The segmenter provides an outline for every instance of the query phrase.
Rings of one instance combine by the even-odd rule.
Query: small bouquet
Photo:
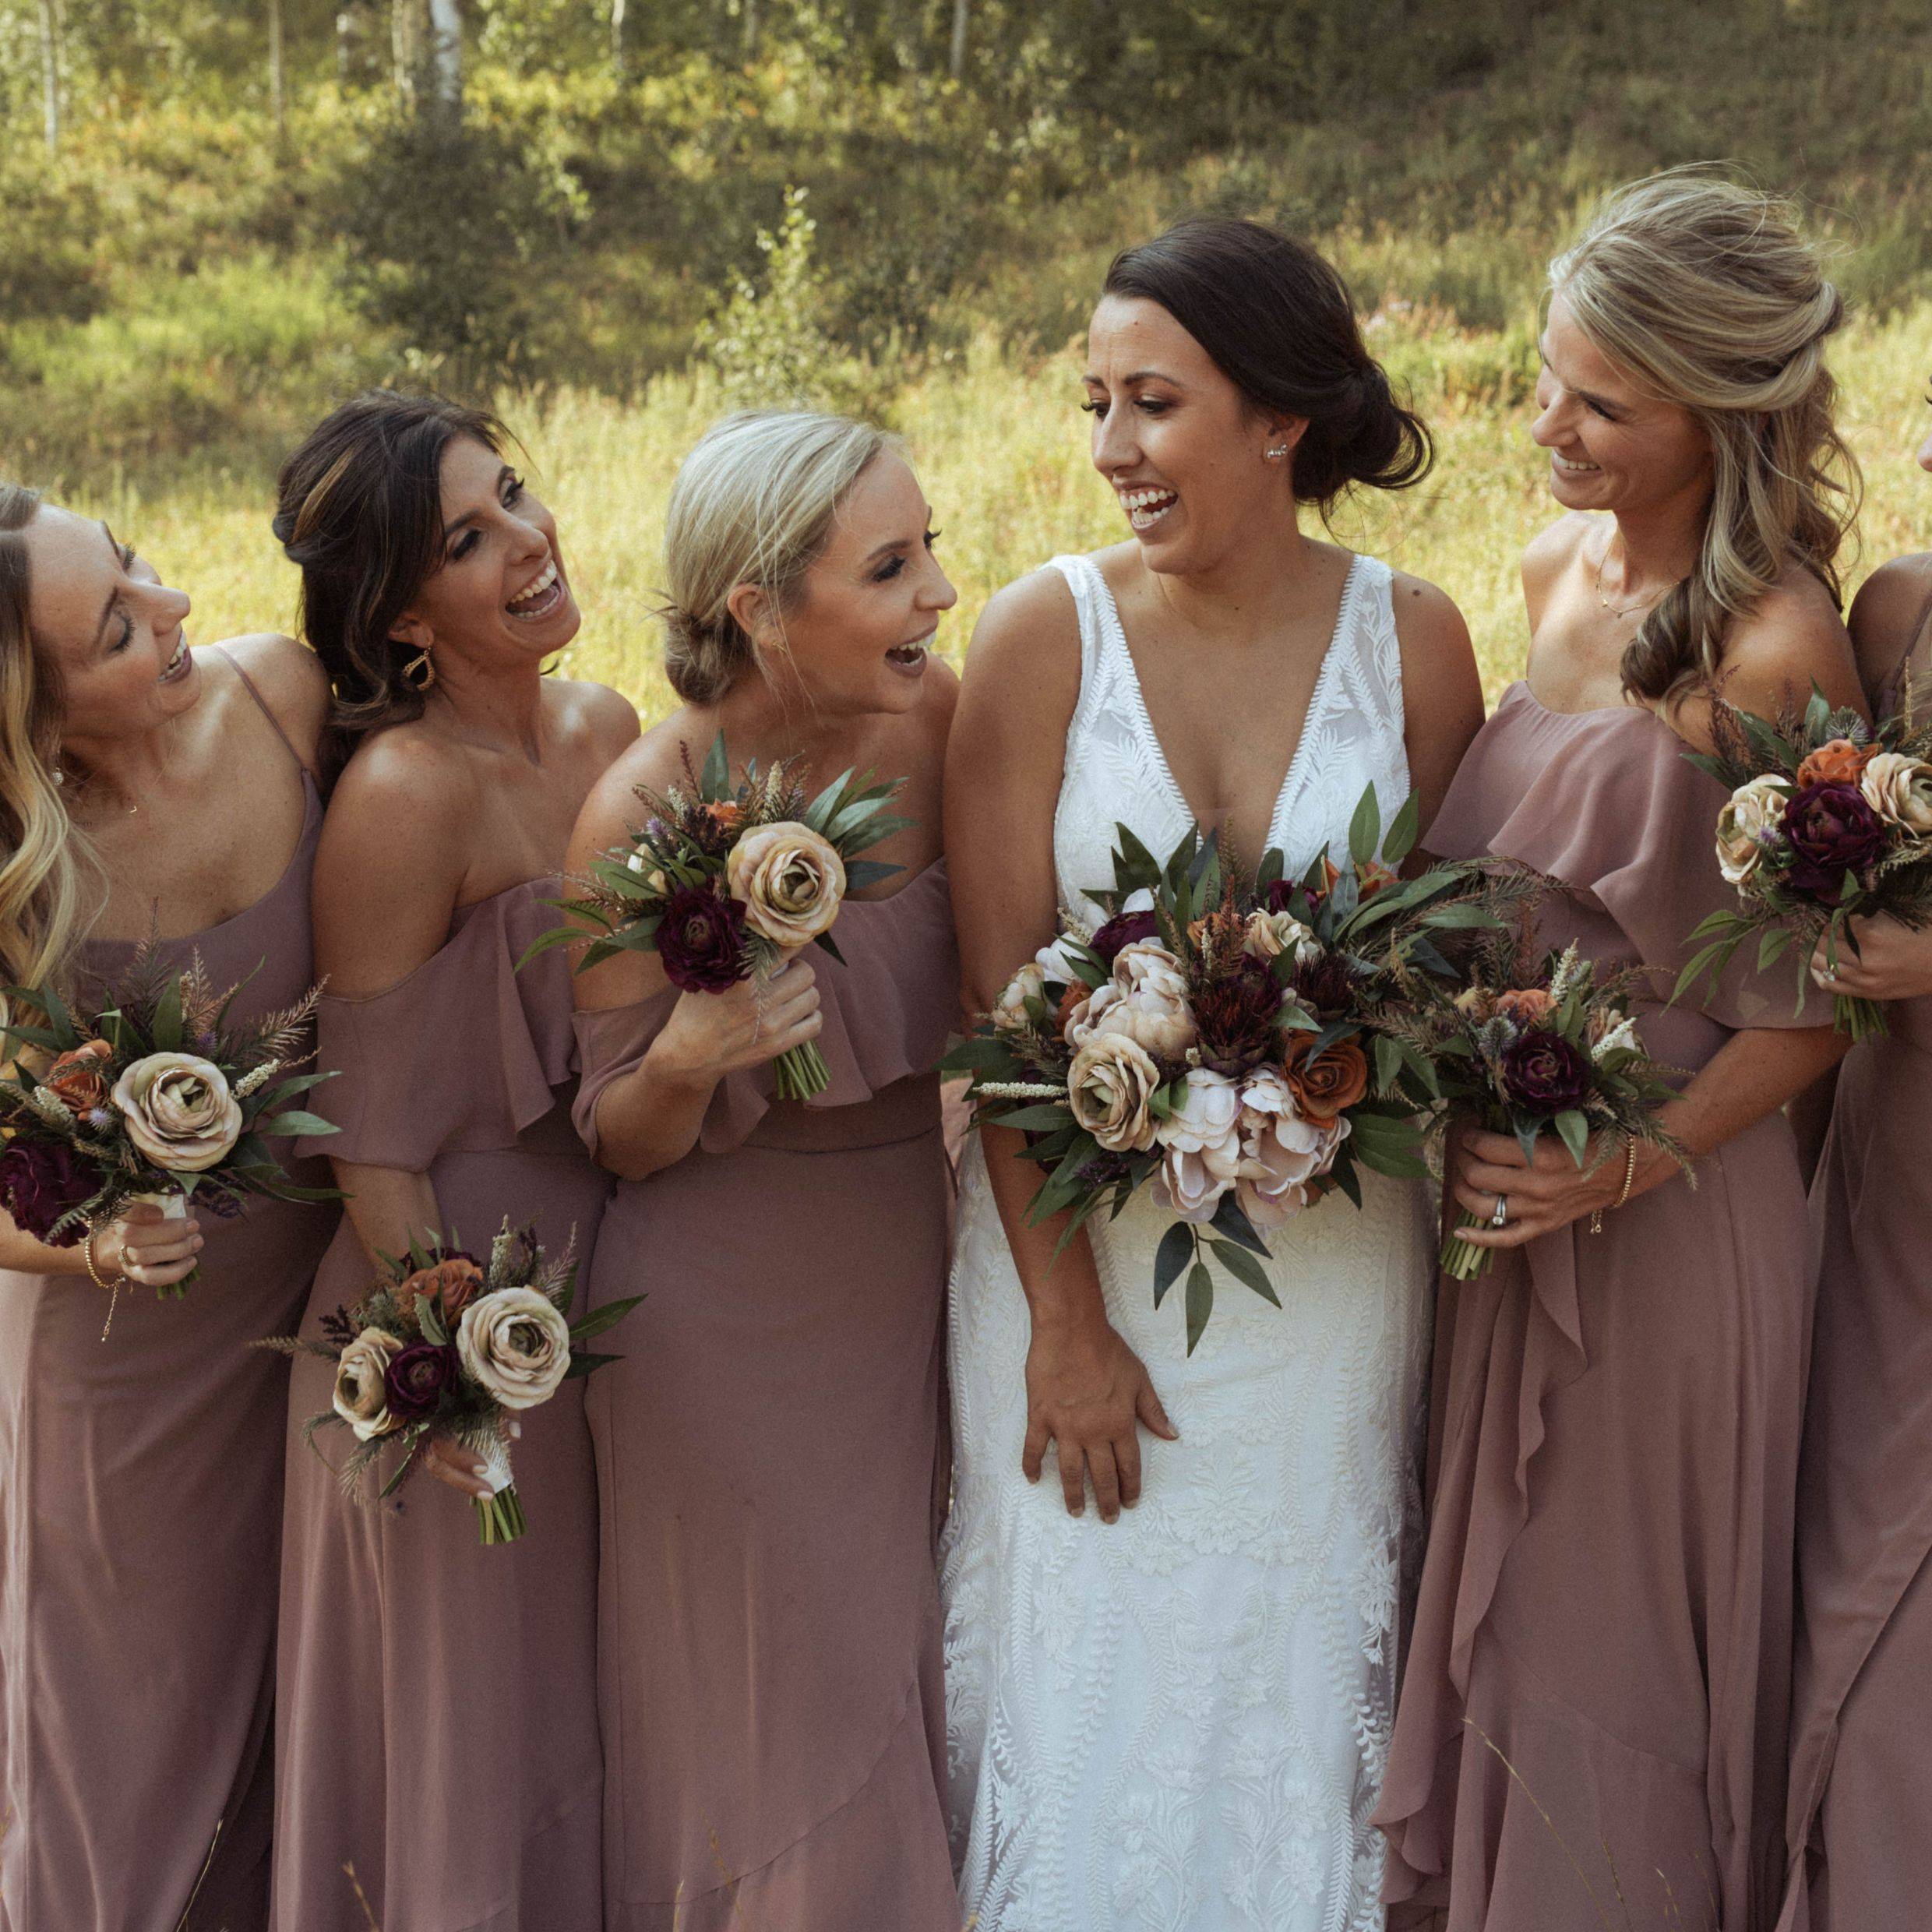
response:
[[[217,989],[197,954],[185,971],[162,969],[149,942],[139,949],[119,984],[97,989],[78,1014],[50,986],[4,989],[7,1011],[0,1033],[9,1065],[0,1080],[0,1202],[21,1229],[51,1246],[70,1246],[132,1202],[153,1203],[171,1217],[185,1215],[189,1198],[219,1216],[236,1214],[245,1194],[302,1202],[340,1200],[337,1191],[293,1183],[269,1150],[269,1140],[324,1135],[337,1130],[325,1119],[291,1104],[330,1075],[298,1070],[313,1053],[309,1025],[321,989],[316,986],[293,1007],[243,1024],[228,1017],[240,985]],[[193,1274],[159,1295],[181,1296],[196,1278]]]
[[[1404,883],[1394,870],[1416,842],[1419,807],[1412,796],[1384,839],[1372,786],[1354,815],[1347,868],[1320,856],[1299,883],[1287,879],[1281,853],[1269,852],[1253,880],[1236,876],[1216,847],[1193,830],[1163,866],[1123,826],[1114,856],[1115,890],[1092,895],[1111,915],[1096,932],[1066,931],[1014,977],[996,1007],[941,1064],[969,1075],[978,1123],[1018,1128],[1030,1137],[1024,1157],[1049,1170],[1030,1210],[1034,1223],[1071,1210],[1061,1245],[1102,1208],[1116,1217],[1143,1186],[1175,1220],[1155,1254],[1155,1306],[1185,1272],[1188,1352],[1197,1345],[1214,1306],[1210,1255],[1230,1277],[1276,1306],[1264,1236],[1335,1188],[1361,1203],[1357,1164],[1392,1176],[1423,1177],[1420,1120],[1438,1100],[1433,1067],[1386,1024],[1403,974],[1451,974],[1436,941],[1455,930],[1495,923],[1488,883],[1465,868],[1440,868]]]
[[[1712,914],[1690,936],[1705,943],[1684,967],[1673,997],[1680,997],[1708,971],[1712,986],[1741,943],[1757,933],[1758,970],[1765,970],[1796,942],[1798,1009],[1803,1010],[1809,964],[1821,939],[1834,962],[1853,915],[1888,915],[1913,928],[1932,922],[1932,723],[1914,719],[1909,686],[1901,710],[1873,729],[1853,710],[1834,710],[1816,689],[1802,714],[1789,709],[1773,722],[1719,703],[1713,709],[1715,755],[1685,754],[1732,790],[1716,826],[1716,851],[1723,876],[1740,893],[1740,909]],[[1839,995],[1834,1000],[1834,1024],[1856,1040],[1888,1031],[1882,1007],[1873,1000]]]
[[[413,1243],[405,1257],[391,1259],[363,1299],[322,1319],[326,1345],[294,1337],[270,1337],[256,1345],[290,1355],[308,1352],[331,1363],[335,1370],[332,1410],[307,1422],[304,1440],[334,1422],[347,1425],[358,1444],[338,1471],[345,1492],[359,1495],[361,1479],[391,1444],[404,1453],[379,1493],[391,1496],[414,1468],[418,1452],[432,1437],[448,1437],[484,1458],[491,1496],[474,1499],[483,1545],[511,1542],[527,1529],[505,1443],[505,1424],[513,1414],[548,1401],[562,1384],[619,1357],[586,1352],[580,1345],[613,1326],[643,1298],[632,1297],[607,1303],[573,1326],[568,1323],[577,1272],[573,1246],[555,1260],[546,1257],[531,1229],[513,1229],[506,1219],[484,1265],[457,1247]]]
[[[1433,1060],[1451,1113],[1472,1118],[1487,1131],[1514,1135],[1528,1160],[1545,1131],[1553,1131],[1581,1169],[1592,1133],[1604,1131],[1682,1152],[1656,1118],[1655,1109],[1676,1095],[1668,1072],[1645,1052],[1629,1004],[1645,971],[1635,967],[1599,978],[1593,962],[1580,959],[1574,946],[1524,971],[1522,947],[1494,947],[1470,983],[1451,996],[1443,989],[1427,988],[1419,1029],[1408,1040],[1410,1049]],[[1468,1281],[1487,1271],[1494,1253],[1451,1233],[1441,1252],[1440,1266],[1455,1279]],[[1480,1218],[1461,1209],[1458,1228],[1485,1225]]]
[[[809,801],[794,761],[782,760],[761,771],[754,761],[733,788],[722,734],[714,742],[702,771],[661,794],[637,788],[649,816],[629,844],[594,862],[586,895],[559,904],[601,933],[585,947],[580,971],[625,950],[656,952],[672,984],[686,992],[721,993],[755,972],[766,978],[811,943],[840,957],[830,933],[847,891],[892,877],[901,868],[858,856],[912,822],[884,811],[900,786],[847,772]],[[824,1090],[830,1076],[816,1045],[808,1043],[781,1055],[775,1064],[779,1096],[803,1100]],[[551,947],[583,942],[581,924],[542,934],[520,964]]]

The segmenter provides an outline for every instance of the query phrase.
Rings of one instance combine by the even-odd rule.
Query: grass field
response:
[[[1553,513],[1528,437],[1532,346],[1528,324],[1499,333],[1423,326],[1399,315],[1372,319],[1371,336],[1393,372],[1408,383],[1438,436],[1439,462],[1426,483],[1402,496],[1370,498],[1337,519],[1340,539],[1444,586],[1467,615],[1491,696],[1518,672],[1522,650],[1515,564],[1525,541]],[[1019,365],[987,344],[920,378],[894,399],[891,418],[905,436],[943,534],[940,552],[962,599],[940,633],[943,648],[957,661],[992,591],[1059,552],[1093,548],[1124,534],[1109,492],[1088,466],[1075,351]],[[651,719],[669,708],[653,618],[665,502],[677,461],[724,404],[703,374],[661,377],[633,404],[590,392],[556,391],[539,405],[506,396],[499,405],[528,446],[533,481],[555,509],[585,622],[566,668],[619,687]],[[202,639],[293,624],[295,577],[268,535],[269,487],[259,476],[192,473],[174,488],[120,485],[73,495],[75,506],[104,515],[196,601],[193,633]],[[1842,418],[1866,471],[1867,492],[1854,579],[1892,556],[1932,542],[1932,485],[1913,466],[1932,366],[1932,303],[1849,326],[1834,360],[1844,391]]]

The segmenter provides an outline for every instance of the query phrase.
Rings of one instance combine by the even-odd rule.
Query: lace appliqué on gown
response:
[[[1227,1286],[1195,1356],[1186,1357],[1181,1298],[1152,1308],[1152,1255],[1166,1218],[1144,1200],[1095,1234],[1109,1318],[1146,1363],[1182,1440],[1147,1439],[1144,1497],[1114,1525],[1066,1515],[1052,1465],[1036,1489],[1020,1474],[1028,1315],[975,1142],[964,1177],[950,1316],[957,1486],[943,1552],[953,1830],[966,1916],[985,1932],[1380,1932],[1381,1838],[1370,1827],[1392,1722],[1400,1601],[1419,1542],[1431,1233],[1423,1190],[1366,1173],[1363,1211],[1334,1198],[1274,1234],[1270,1273],[1283,1307]],[[1084,668],[1053,833],[1062,911],[1093,925],[1102,913],[1081,888],[1106,882],[1117,822],[1164,855],[1191,821],[1153,731],[1110,594],[1091,559],[1056,559],[1079,608]],[[1386,823],[1408,793],[1398,655],[1386,566],[1357,557],[1270,834],[1296,870],[1324,848],[1341,855],[1362,789],[1375,782]]]

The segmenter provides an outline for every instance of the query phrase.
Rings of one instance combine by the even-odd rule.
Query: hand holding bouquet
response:
[[[1214,1306],[1210,1257],[1232,1278],[1278,1306],[1264,1235],[1336,1188],[1360,1204],[1357,1163],[1389,1176],[1421,1176],[1419,1117],[1435,1105],[1434,1074],[1426,1058],[1382,1028],[1401,973],[1449,972],[1436,940],[1454,929],[1493,923],[1481,881],[1462,869],[1441,868],[1403,883],[1394,869],[1414,844],[1419,809],[1412,797],[1383,841],[1373,787],[1356,811],[1345,869],[1320,856],[1297,883],[1272,852],[1252,880],[1236,876],[1217,848],[1193,831],[1163,865],[1121,826],[1112,890],[1092,895],[1111,915],[1097,931],[1066,930],[1014,977],[996,1007],[942,1065],[971,1075],[978,1123],[1020,1129],[1030,1137],[1023,1156],[1049,1170],[1030,1212],[1035,1223],[1068,1211],[1062,1244],[1103,1208],[1116,1217],[1144,1186],[1175,1222],[1157,1250],[1155,1304],[1186,1274],[1188,1352],[1197,1345]]]
[[[526,1521],[514,1486],[504,1434],[511,1416],[548,1401],[565,1380],[586,1376],[615,1356],[587,1352],[580,1345],[615,1324],[643,1297],[612,1301],[573,1326],[567,1323],[577,1274],[573,1250],[548,1259],[530,1229],[513,1229],[506,1220],[485,1265],[455,1246],[413,1244],[406,1257],[391,1260],[364,1299],[323,1320],[327,1346],[291,1337],[270,1338],[259,1345],[288,1354],[309,1352],[333,1363],[335,1373],[332,1410],[306,1423],[305,1440],[332,1423],[346,1424],[358,1443],[339,1472],[345,1490],[358,1494],[361,1478],[392,1443],[404,1452],[379,1493],[385,1498],[400,1487],[430,1439],[445,1436],[482,1457],[492,1495],[474,1499],[482,1544],[509,1542],[525,1533]]]
[[[1412,1046],[1433,1060],[1451,1111],[1488,1131],[1513,1136],[1532,1163],[1539,1135],[1553,1131],[1581,1171],[1590,1162],[1593,1135],[1659,1145],[1683,1157],[1654,1111],[1676,1093],[1663,1068],[1645,1053],[1628,1003],[1641,973],[1635,968],[1599,981],[1593,963],[1580,959],[1574,946],[1525,973],[1497,947],[1472,983],[1454,995],[1432,988]],[[1442,1250],[1441,1265],[1454,1279],[1471,1280],[1491,1266],[1493,1252],[1451,1234]],[[1460,1228],[1489,1225],[1465,1209],[1458,1211]]]
[[[587,895],[562,907],[599,931],[577,964],[582,971],[625,950],[656,952],[671,982],[685,992],[721,993],[755,972],[763,982],[808,944],[840,957],[830,931],[847,891],[891,877],[900,868],[858,857],[911,822],[885,812],[899,786],[845,773],[809,801],[794,763],[782,760],[761,772],[754,763],[734,788],[721,733],[699,774],[660,795],[638,788],[648,815],[628,850],[616,850],[594,862]],[[781,1055],[776,1063],[779,1096],[802,1100],[823,1091],[830,1076],[817,1047],[809,1042]],[[545,933],[525,956],[585,939],[581,924]]]
[[[1716,755],[1686,754],[1732,790],[1716,826],[1716,854],[1725,878],[1739,890],[1741,909],[1712,914],[1690,936],[1705,943],[1683,968],[1673,997],[1680,997],[1708,972],[1713,985],[1740,945],[1757,934],[1757,969],[1765,970],[1797,941],[1798,1008],[1802,1010],[1809,963],[1821,942],[1833,964],[1852,916],[1887,915],[1911,928],[1932,922],[1932,724],[1914,721],[1909,688],[1902,710],[1871,729],[1855,711],[1833,710],[1817,690],[1803,713],[1786,712],[1775,723],[1720,703],[1713,709]],[[1834,1024],[1856,1040],[1888,1031],[1881,1005],[1840,994],[1834,999]]]
[[[99,990],[77,1014],[51,987],[5,988],[8,1017],[0,1030],[10,1065],[0,1080],[0,1202],[22,1229],[51,1246],[71,1246],[135,1202],[150,1202],[178,1216],[189,1200],[218,1215],[233,1215],[246,1194],[308,1202],[339,1199],[336,1190],[296,1185],[269,1151],[269,1140],[330,1134],[331,1123],[291,1104],[329,1075],[294,1071],[311,1056],[308,1030],[319,987],[291,1008],[243,1024],[229,1018],[239,986],[217,990],[197,954],[185,971],[168,972],[157,964],[151,943],[141,947],[120,984]],[[182,1296],[194,1279],[193,1272],[159,1294]]]

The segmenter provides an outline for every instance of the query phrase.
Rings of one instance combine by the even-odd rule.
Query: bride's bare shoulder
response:
[[[966,657],[963,700],[970,705],[978,688],[1023,682],[1042,706],[1063,695],[1069,712],[1078,689],[1080,674],[1079,619],[1071,588],[1060,572],[1048,566],[1003,587],[989,601],[975,625]]]

